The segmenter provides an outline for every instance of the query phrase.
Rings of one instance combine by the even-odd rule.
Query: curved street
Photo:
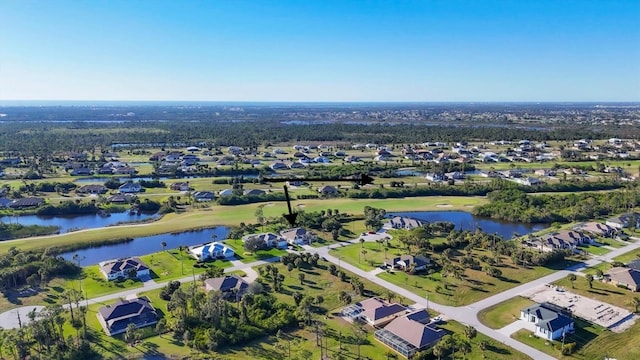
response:
[[[596,257],[567,269],[558,271],[530,282],[518,286],[468,305],[455,307],[438,304],[423,297],[375,276],[375,271],[371,272],[364,271],[329,254],[331,248],[343,246],[344,243],[330,245],[318,248],[304,245],[305,251],[318,254],[327,260],[359,276],[375,283],[423,306],[434,310],[442,314],[444,319],[451,319],[466,325],[474,326],[478,331],[499,342],[509,346],[523,353],[536,360],[552,360],[556,358],[513,339],[496,329],[492,329],[482,324],[478,318],[478,314],[481,310],[521,294],[536,287],[559,280],[571,273],[612,259],[627,252],[640,248],[640,238],[632,238],[635,242],[614,250],[604,255]],[[97,297],[83,301],[87,304],[106,304],[112,300],[134,295],[140,292],[163,288],[168,282],[157,283],[151,280],[146,282],[143,287]],[[26,306],[17,309],[13,309],[0,314],[0,324],[5,328],[18,328],[18,311],[23,324],[28,320],[25,315],[35,307],[33,306]],[[250,269],[256,266],[279,261],[279,256],[250,263],[234,262],[234,266],[224,269],[225,272]],[[373,241],[381,236],[378,234],[365,236],[365,241]],[[193,281],[193,276],[186,276],[177,280],[184,283]],[[358,243],[359,238],[349,241],[349,243]]]

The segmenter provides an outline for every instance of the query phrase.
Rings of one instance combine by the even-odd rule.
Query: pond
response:
[[[0,218],[0,222],[11,223],[16,223],[24,225],[59,226],[60,233],[64,233],[75,230],[105,227],[125,222],[136,222],[154,218],[159,216],[156,214],[147,214],[133,215],[126,211],[118,213],[112,213],[111,216],[106,217],[95,214],[72,216],[48,216],[28,215],[12,217],[6,216]]]
[[[184,232],[172,234],[165,234],[136,238],[129,242],[79,250],[60,254],[67,260],[71,260],[76,253],[82,259],[81,266],[95,265],[103,261],[125,257],[146,255],[152,253],[162,251],[161,242],[163,241],[167,243],[166,250],[174,249],[180,246],[191,246],[226,239],[229,232],[229,228],[221,226],[202,230]]]
[[[548,224],[530,224],[509,222],[475,216],[470,213],[462,211],[425,211],[421,212],[395,212],[387,214],[389,216],[397,216],[408,217],[430,222],[437,222],[442,221],[454,223],[457,230],[467,230],[474,231],[477,227],[486,233],[497,234],[506,239],[511,239],[515,233],[523,235],[542,230],[548,227]]]

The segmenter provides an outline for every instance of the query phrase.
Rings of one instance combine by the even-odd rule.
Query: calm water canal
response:
[[[457,230],[466,230],[475,231],[476,228],[480,228],[484,232],[493,234],[495,233],[506,239],[511,239],[515,233],[523,235],[538,231],[547,228],[549,224],[527,224],[501,221],[489,218],[476,217],[470,213],[462,211],[426,211],[422,212],[394,212],[386,214],[389,216],[399,216],[408,217],[430,222],[446,221],[455,224]]]
[[[0,221],[7,223],[16,223],[24,225],[58,226],[61,233],[65,233],[71,230],[98,228],[109,226],[119,223],[140,221],[152,218],[158,217],[158,214],[148,214],[132,215],[127,211],[119,213],[112,213],[111,216],[105,217],[95,214],[90,215],[68,216],[47,216],[29,215],[13,217],[8,216],[0,217]]]
[[[81,266],[95,265],[102,261],[119,258],[134,256],[140,256],[161,251],[161,241],[168,243],[166,249],[173,249],[181,246],[189,246],[226,239],[229,231],[228,227],[218,226],[218,227],[202,230],[185,232],[174,234],[165,234],[136,238],[130,242],[85,249],[61,254],[66,259],[71,260],[76,253],[82,259]]]

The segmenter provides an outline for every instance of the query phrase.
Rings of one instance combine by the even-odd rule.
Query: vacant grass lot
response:
[[[485,309],[479,312],[478,317],[481,322],[492,329],[498,329],[508,325],[517,320],[520,315],[520,310],[521,310],[535,303],[531,300],[520,296],[515,297]]]
[[[565,278],[555,282],[554,284],[565,287],[564,288],[568,291],[627,309],[634,312],[635,308],[631,304],[632,299],[636,294],[627,289],[619,288],[615,286],[595,280],[592,282],[594,288],[590,289],[587,281],[581,277],[574,281],[574,285],[573,289],[571,283],[566,276]]]
[[[233,249],[236,254],[236,258],[237,258],[244,263],[249,263],[274,257],[283,255],[287,253],[287,251],[274,248],[267,249],[254,252],[249,252],[244,250],[243,244],[241,239],[228,239],[224,240],[224,244],[228,246]]]
[[[379,277],[418,294],[428,293],[432,301],[442,304],[460,306],[469,304],[551,273],[555,270],[547,267],[532,267],[524,268],[516,266],[512,263],[510,258],[502,256],[503,267],[499,267],[503,274],[501,278],[494,278],[479,270],[465,269],[463,280],[451,278],[443,278],[439,272],[432,275],[422,274],[411,275],[400,271],[380,273]],[[482,254],[489,255],[486,251],[474,249],[473,254],[474,258],[479,258]]]
[[[531,359],[530,357],[498,342],[480,333],[478,333],[476,337],[471,340],[472,349],[471,353],[466,355],[465,359],[479,360],[482,359],[502,359],[506,360],[517,359]],[[449,333],[455,333],[464,334],[464,325],[454,321],[449,321],[438,326],[444,329]],[[488,344],[487,350],[483,351],[481,350],[479,345],[481,341],[486,341]],[[462,356],[459,352],[457,356]],[[460,357],[456,357],[457,360]]]

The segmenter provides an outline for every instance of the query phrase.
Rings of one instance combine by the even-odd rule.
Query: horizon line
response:
[[[98,99],[86,100],[52,99],[0,99],[0,106],[6,106],[5,103],[49,103],[53,104],[74,103],[205,103],[228,104],[355,104],[463,104],[622,104],[640,104],[640,100],[535,100],[433,100],[435,101],[427,100],[138,100],[102,100]]]

